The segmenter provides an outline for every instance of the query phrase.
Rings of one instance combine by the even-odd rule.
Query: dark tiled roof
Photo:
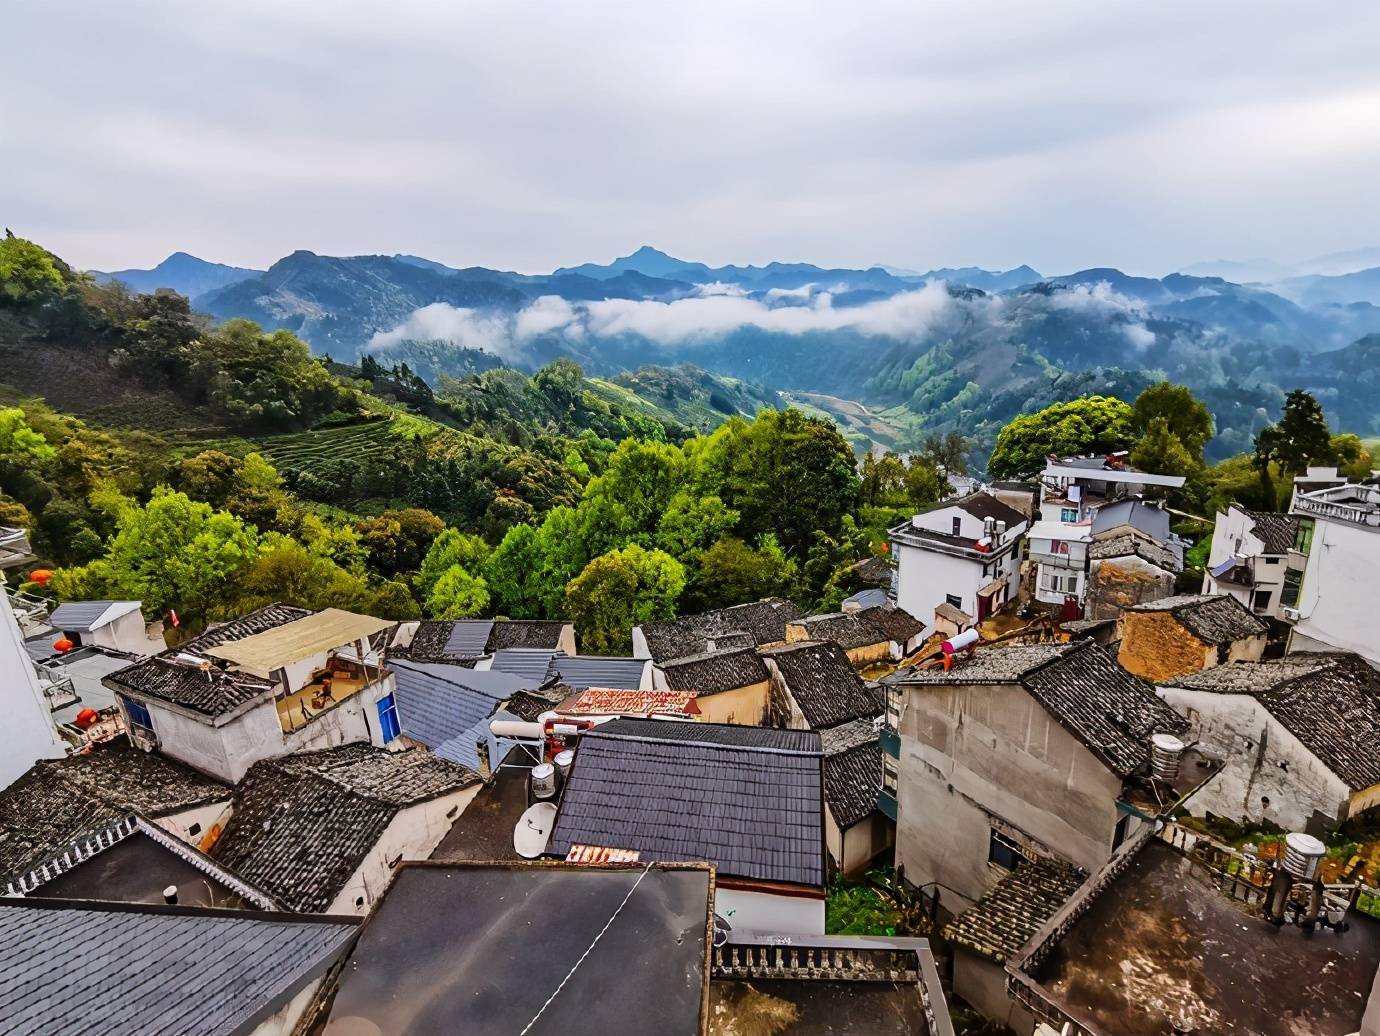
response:
[[[909,640],[923,632],[927,626],[902,608],[882,606],[865,609],[858,614],[860,618],[878,628],[889,639],[903,645]]]
[[[718,648],[726,645],[717,642],[732,634],[750,634],[756,646],[785,640],[785,625],[804,614],[796,605],[779,598],[767,599],[670,620],[643,623],[640,628],[645,638],[651,656],[659,661],[700,653],[710,649],[711,640]]]
[[[173,649],[110,674],[103,682],[117,690],[125,690],[171,703],[208,716],[220,716],[272,690],[271,682],[228,668],[218,660],[206,658],[204,668],[182,657],[199,655],[206,650],[281,626],[312,614],[309,610],[281,604],[266,606],[236,620],[212,625],[200,635]]]
[[[880,744],[874,740],[871,744],[864,744],[824,758],[824,783],[826,800],[835,823],[841,830],[845,830],[869,816],[876,808],[882,783],[882,755]]]
[[[1119,776],[1126,777],[1144,768],[1149,761],[1151,735],[1157,732],[1182,733],[1189,724],[1156,694],[1150,685],[1122,669],[1102,647],[1090,641],[1077,642],[1056,661],[1026,674],[1020,682],[1062,725]]]
[[[559,653],[551,662],[551,668],[563,684],[576,689],[597,688],[637,690],[641,687],[642,675],[647,666],[647,660],[625,657],[585,656],[567,656]]]
[[[500,703],[511,695],[540,683],[507,673],[475,670],[455,665],[395,659],[390,663],[396,679],[395,697],[401,733],[432,748],[463,733],[493,713]]]
[[[490,671],[504,673],[522,677],[538,685],[550,678],[554,663],[560,652],[554,649],[532,648],[505,648],[494,652],[490,664]]]
[[[1041,859],[1024,862],[989,891],[976,905],[954,918],[943,931],[947,939],[999,964],[1003,964],[1033,936],[1073,894],[1086,877],[1076,868],[1057,860]]]
[[[401,808],[455,791],[480,780],[472,771],[420,750],[393,754],[367,745],[354,744],[254,764],[237,791],[233,815],[211,855],[220,863],[298,911],[319,912],[327,909]]]
[[[1297,654],[1276,660],[1252,663],[1234,662],[1172,681],[1177,686],[1222,692],[1254,694],[1264,707],[1316,757],[1355,791],[1380,783],[1380,674],[1358,656],[1346,654]]]
[[[974,621],[973,617],[952,604],[946,600],[935,606],[935,616],[944,619],[960,627],[971,625]]]
[[[892,639],[882,628],[856,614],[839,612],[811,616],[799,619],[790,625],[803,629],[806,639],[814,641],[831,641],[846,649],[851,649],[878,644]]]
[[[443,649],[447,657],[465,658],[482,656],[486,651],[488,642],[494,626],[493,620],[459,620],[450,622]]]
[[[826,757],[838,754],[859,746],[878,742],[879,736],[878,729],[874,717],[867,717],[849,721],[818,730],[823,751]]]
[[[1228,595],[1178,595],[1135,605],[1126,610],[1136,612],[1159,611],[1171,611],[1181,625],[1205,644],[1216,645],[1266,633],[1269,627],[1263,620],[1253,614],[1235,598]]]
[[[1253,531],[1255,536],[1262,541],[1264,553],[1274,555],[1285,555],[1293,548],[1299,524],[1298,516],[1274,512],[1263,512],[1239,508],[1253,520],[1254,526]]]
[[[725,747],[792,753],[816,754],[822,751],[820,735],[812,731],[780,729],[742,725],[631,718],[620,718],[600,725],[597,730],[601,735],[651,739],[676,742],[694,742]]]
[[[1089,548],[1089,559],[1097,560],[1136,556],[1164,570],[1177,573],[1182,570],[1182,564],[1173,551],[1162,545],[1132,534],[1125,534],[1094,541]]]
[[[1026,516],[989,493],[978,491],[956,501],[947,501],[943,506],[955,506],[980,519],[992,518],[998,521],[1004,521],[1010,526],[1026,521]]]
[[[767,681],[769,677],[765,665],[752,647],[733,650],[709,652],[681,658],[661,664],[669,689],[693,692],[700,696],[716,694]]]
[[[97,748],[85,755],[40,762],[0,793],[0,882],[58,856],[82,836],[135,811],[156,817],[231,798],[231,788],[165,756],[141,752],[123,740]]]
[[[851,720],[879,715],[881,711],[876,698],[864,686],[842,647],[835,643],[808,642],[764,650],[763,657],[776,667],[788,692],[812,730],[828,727]]]
[[[850,572],[860,582],[882,587],[890,587],[894,572],[894,566],[888,558],[879,556],[874,556],[852,566]]]
[[[393,650],[392,654],[424,662],[466,663],[473,665],[473,660],[483,655],[488,634],[487,630],[478,629],[483,623],[473,623],[460,628],[460,634],[452,641],[458,625],[457,621],[420,621],[409,645],[405,648]]]
[[[922,669],[910,668],[900,670],[884,679],[885,683],[945,684],[950,685],[1010,683],[1019,681],[1024,674],[1050,662],[1069,650],[1069,646],[1057,644],[1014,645],[982,648],[971,655],[955,658],[951,672],[937,666]]]
[[[814,752],[770,751],[705,740],[719,732],[699,723],[618,720],[581,738],[547,851],[560,856],[577,844],[638,850],[643,861],[707,861],[715,864],[721,876],[821,887],[824,880],[822,813],[822,760],[814,734]],[[664,728],[701,727],[693,737],[654,740],[647,736]]]
[[[554,650],[560,647],[560,638],[566,623],[559,620],[507,620],[494,622],[487,644],[487,651],[492,652],[508,648],[537,648]]]
[[[563,685],[557,684],[538,690],[526,690],[518,692],[510,697],[505,706],[505,710],[528,722],[534,721],[544,712],[551,710],[571,695],[572,689]]]
[[[254,1031],[257,1025],[283,1006],[342,953],[356,932],[352,920],[297,920],[236,911],[23,900],[0,900],[0,1003],[5,1004],[0,1026],[6,1033],[81,1034],[96,1032],[133,1036],[219,1036]]]

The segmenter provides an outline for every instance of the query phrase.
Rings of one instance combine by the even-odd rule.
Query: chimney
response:
[[[163,896],[166,904],[175,905],[178,900],[178,889],[176,885],[169,885],[163,891]]]

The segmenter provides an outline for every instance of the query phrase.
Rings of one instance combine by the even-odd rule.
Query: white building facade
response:
[[[47,702],[42,692],[6,592],[0,586],[0,703],[4,708],[5,720],[0,737],[0,789],[7,787],[41,759],[63,757],[66,753],[66,748],[53,723]]]
[[[1289,651],[1351,650],[1374,664],[1380,664],[1380,609],[1376,605],[1376,594],[1380,584],[1380,487],[1372,485],[1346,485],[1295,495],[1292,510],[1300,522],[1296,548],[1289,554],[1281,616],[1294,624],[1289,641]]]

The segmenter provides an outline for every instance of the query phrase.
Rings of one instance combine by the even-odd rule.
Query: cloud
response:
[[[743,297],[749,293],[738,284],[717,281],[696,285],[696,294],[703,297],[716,296],[734,296]]]
[[[576,323],[578,314],[574,306],[562,297],[550,295],[540,297],[518,313],[514,320],[513,335],[519,341],[525,341],[537,336],[573,326],[577,333],[580,329]]]
[[[447,341],[467,349],[484,350],[511,362],[522,359],[515,340],[513,319],[502,315],[484,314],[472,309],[455,307],[444,303],[436,303],[415,310],[404,322],[390,331],[375,333],[368,346],[369,350],[380,350],[404,341]]]
[[[1128,323],[1123,328],[1123,332],[1132,346],[1138,349],[1144,349],[1153,346],[1156,342],[1156,335],[1142,323]]]

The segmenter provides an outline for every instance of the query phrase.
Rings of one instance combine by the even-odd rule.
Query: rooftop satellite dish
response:
[[[535,859],[545,851],[555,820],[557,811],[555,805],[549,802],[538,802],[530,807],[524,812],[515,826],[513,838],[514,850],[520,856],[527,859]]]

